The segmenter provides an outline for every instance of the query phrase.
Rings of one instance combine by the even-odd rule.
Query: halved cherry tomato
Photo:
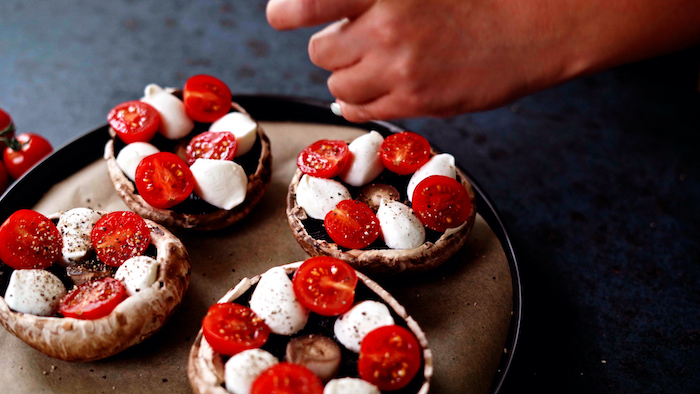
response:
[[[65,317],[87,320],[91,320],[100,318],[110,314],[115,307],[126,297],[126,291],[124,285],[118,280],[111,277],[105,277],[75,287],[65,296],[60,300],[59,307],[60,313]]]
[[[192,165],[198,158],[224,160],[232,160],[235,156],[237,145],[236,139],[234,134],[228,131],[220,132],[213,132],[207,131],[196,136],[191,140],[186,149],[187,165]]]
[[[211,123],[225,115],[231,109],[232,97],[231,91],[224,82],[212,76],[206,75],[196,75],[189,78],[184,85],[183,94],[183,100],[186,112],[189,117],[195,121],[200,122]]]
[[[298,168],[304,173],[313,176],[324,178],[332,178],[338,175],[348,163],[350,156],[349,148],[346,142],[339,140],[318,140],[307,147],[298,155],[297,162]]]
[[[251,387],[250,394],[323,394],[323,382],[313,372],[303,365],[286,362],[281,362],[271,367],[264,371],[256,378]]]
[[[4,151],[6,147],[6,140],[12,139],[14,137],[15,129],[14,123],[8,113],[0,109],[0,151]]]
[[[3,160],[12,178],[17,179],[32,167],[53,151],[51,144],[43,137],[39,135],[30,133],[21,133],[14,139],[10,140],[3,154]]]
[[[195,185],[194,177],[186,162],[172,152],[161,152],[148,156],[141,160],[135,171],[135,184],[138,192],[147,203],[157,208],[170,208],[186,200],[193,190]]]
[[[324,221],[324,225],[328,234],[334,242],[343,247],[351,249],[361,249],[370,245],[378,238],[380,231],[380,224],[375,214],[368,205],[357,200],[344,200],[339,202],[333,210],[326,214]]]
[[[108,265],[115,267],[119,267],[130,257],[142,255],[151,243],[150,230],[144,219],[135,213],[128,211],[118,211],[105,214],[95,224],[91,233],[91,242],[99,260]]]
[[[356,286],[358,279],[354,269],[342,260],[328,256],[316,256],[308,259],[302,263],[295,273],[293,279],[293,286],[295,294],[300,303],[310,310],[324,316],[337,316],[349,310],[353,304]]]
[[[59,231],[53,222],[41,213],[27,209],[21,209],[10,215],[0,227],[0,260],[14,269],[43,269],[52,265],[62,255],[62,238]]]
[[[265,344],[270,333],[270,329],[262,318],[258,317],[250,308],[236,303],[217,303],[210,307],[202,322],[203,335],[211,347],[217,352],[226,355],[233,355],[248,349],[259,348]]]
[[[134,142],[147,142],[151,140],[157,132],[161,124],[161,120],[159,112],[153,107],[147,103],[137,100],[121,103],[116,106],[109,112],[107,117],[109,124],[115,131],[121,140],[128,144]]]
[[[463,185],[455,179],[450,177],[439,175],[434,175],[426,178],[417,185],[414,191],[412,202],[414,211],[425,226],[433,230],[443,232],[449,228],[453,228],[458,226],[465,222],[469,217],[472,209],[471,201],[467,191]]]
[[[402,326],[390,325],[378,328],[368,333],[362,341],[358,361],[358,371],[361,378],[375,385],[381,390],[391,391],[405,387],[413,378],[421,367],[421,349],[417,340],[411,332]]]
[[[384,166],[389,170],[395,173],[402,175],[412,174],[429,160],[430,156],[430,143],[422,136],[413,132],[406,131],[393,134],[385,138],[381,148],[381,156]]]

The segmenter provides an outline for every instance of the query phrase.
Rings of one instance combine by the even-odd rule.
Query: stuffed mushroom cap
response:
[[[146,218],[147,225],[150,230],[151,242],[155,248],[158,271],[156,281],[149,287],[126,298],[108,315],[94,320],[83,320],[72,318],[39,316],[16,312],[10,309],[4,298],[0,296],[0,323],[10,332],[31,346],[51,357],[68,361],[89,361],[101,359],[111,356],[141,342],[158,331],[179,306],[190,281],[190,263],[188,253],[181,241],[162,226]],[[60,216],[56,214],[50,217],[56,219]]]

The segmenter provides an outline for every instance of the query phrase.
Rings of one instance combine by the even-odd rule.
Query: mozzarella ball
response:
[[[62,237],[62,263],[65,264],[82,260],[92,250],[91,234],[94,224],[101,218],[100,214],[88,208],[75,208],[62,213],[58,221],[57,227]]]
[[[377,131],[372,131],[359,137],[349,143],[349,149],[351,153],[348,163],[339,176],[346,184],[357,187],[367,184],[376,178],[385,168],[381,159],[381,148],[384,138]]]
[[[309,312],[297,299],[293,289],[293,284],[283,267],[273,267],[262,275],[251,297],[250,307],[257,315],[263,319],[273,333],[283,335],[292,335],[304,328],[308,319]]]
[[[453,156],[449,154],[439,154],[434,156],[425,164],[418,169],[412,176],[409,181],[407,188],[407,195],[410,201],[412,201],[413,194],[416,186],[423,180],[428,177],[434,175],[444,175],[456,179],[456,169],[455,160]]]
[[[12,310],[18,312],[41,316],[50,316],[55,315],[58,311],[60,299],[67,294],[65,286],[57,276],[46,270],[30,269],[13,270],[5,296],[5,301]]]
[[[424,227],[411,208],[400,202],[387,199],[383,199],[378,210],[376,215],[380,224],[382,237],[388,247],[394,249],[410,249],[415,248],[421,245],[425,242],[426,232]]]
[[[134,295],[143,290],[151,286],[156,280],[159,266],[156,259],[148,256],[141,255],[132,257],[126,260],[117,270],[114,277],[122,282],[126,289],[128,295]]]
[[[380,302],[368,300],[357,304],[351,309],[339,317],[334,324],[334,332],[339,342],[348,349],[359,354],[361,342],[368,333],[376,328],[394,324],[394,320],[387,306]]]
[[[242,166],[232,161],[227,160],[203,159],[199,158],[189,167],[196,181],[194,189],[194,193],[208,203],[221,209],[230,210],[244,202],[247,192],[248,178]]]
[[[127,177],[133,181],[135,180],[135,172],[138,165],[143,158],[159,152],[159,149],[149,143],[143,142],[133,142],[123,147],[117,155],[116,160],[118,166]]]
[[[173,140],[182,138],[189,134],[194,128],[194,123],[186,114],[184,103],[179,99],[156,84],[150,84],[145,87],[143,101],[152,106],[158,111],[161,117],[161,127],[159,131],[162,135],[169,139]]]
[[[259,349],[250,349],[241,352],[229,358],[225,365],[225,386],[228,391],[234,394],[249,394],[251,389],[252,384],[261,373],[279,362],[275,356],[265,350]]]
[[[323,220],[328,212],[332,211],[340,201],[352,198],[350,193],[346,187],[341,183],[335,180],[310,176],[305,174],[300,180],[296,190],[296,203],[305,210],[307,215],[312,218]]]
[[[334,379],[328,382],[324,388],[323,394],[380,394],[380,390],[373,384],[362,379],[356,378],[347,377],[343,378]]]
[[[240,112],[230,112],[214,122],[209,128],[209,131],[218,132],[228,131],[234,134],[236,141],[236,152],[235,157],[238,157],[250,151],[255,143],[257,136],[257,123],[249,116]]]

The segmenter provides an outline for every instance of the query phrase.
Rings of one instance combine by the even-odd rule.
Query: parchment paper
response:
[[[358,129],[312,124],[261,122],[271,141],[273,160],[273,178],[267,193],[249,217],[227,229],[206,233],[173,230],[186,246],[191,256],[192,270],[191,283],[180,308],[162,330],[144,342],[108,359],[86,363],[72,363],[53,359],[35,350],[4,330],[0,330],[0,391],[16,393],[35,392],[80,393],[118,392],[123,393],[164,392],[173,393],[191,393],[186,374],[187,356],[207,308],[244,277],[257,275],[271,267],[307,258],[292,235],[285,216],[285,198],[288,184],[294,172],[297,152],[319,138],[352,139],[365,131]],[[485,393],[489,391],[502,355],[512,315],[513,290],[508,262],[498,240],[479,215],[466,246],[444,265],[428,273],[378,280],[412,315],[425,331],[435,358],[435,371],[431,393]],[[34,208],[46,214],[81,206],[110,211],[127,209],[111,186],[104,161],[99,160],[53,187]]]

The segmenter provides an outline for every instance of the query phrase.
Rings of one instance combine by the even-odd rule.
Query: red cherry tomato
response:
[[[148,247],[151,241],[149,228],[145,221],[138,214],[128,211],[118,211],[105,214],[95,223],[91,233],[91,241],[98,258],[105,264],[115,267],[119,267],[130,257],[142,255]]]
[[[414,211],[425,226],[433,230],[443,232],[449,228],[453,228],[458,226],[465,222],[469,217],[472,209],[471,201],[467,191],[463,185],[458,181],[450,177],[439,175],[434,175],[426,178],[417,185],[414,191],[412,202]]]
[[[351,249],[361,249],[366,247],[373,243],[378,237],[380,232],[380,224],[375,214],[368,205],[357,200],[343,200],[338,203],[334,209],[327,214],[324,219],[324,225],[328,234],[334,242],[343,247]]]
[[[62,255],[62,238],[59,231],[53,222],[42,214],[32,210],[22,209],[12,213],[0,227],[0,260],[14,269],[43,269],[52,265]]]
[[[231,91],[224,82],[212,76],[206,75],[196,75],[189,78],[184,85],[183,94],[183,100],[186,112],[189,117],[195,121],[200,122],[211,123],[225,115],[231,109],[232,97]]]
[[[4,151],[7,145],[6,144],[5,139],[11,139],[14,137],[15,127],[10,115],[1,109],[0,110],[0,151]]]
[[[20,133],[15,139],[10,141],[8,147],[5,148],[3,155],[3,160],[12,178],[17,179],[23,175],[29,169],[51,153],[53,149],[49,141],[40,135],[29,133]]]
[[[298,155],[297,162],[298,168],[304,173],[313,176],[324,178],[332,178],[338,175],[348,163],[350,156],[350,151],[346,142],[339,140],[318,140],[307,147]]]
[[[217,303],[210,307],[202,322],[203,335],[211,347],[217,352],[226,355],[233,355],[248,349],[259,348],[265,344],[271,331],[262,318],[258,317],[250,308],[234,303]]]
[[[381,156],[384,166],[392,172],[402,175],[412,174],[429,160],[430,156],[430,144],[422,135],[406,131],[393,134],[387,137],[382,144],[381,149]]]
[[[358,278],[354,269],[342,260],[327,256],[318,256],[307,259],[296,271],[293,278],[293,286],[295,294],[300,303],[310,310],[324,316],[337,316],[349,310],[353,303]]]
[[[224,160],[232,160],[235,156],[237,145],[236,139],[234,134],[230,132],[213,132],[207,131],[196,136],[191,140],[186,149],[187,165],[192,165],[198,158]]]
[[[0,164],[0,196],[6,190],[9,184],[9,175],[5,166],[1,161]]]
[[[110,314],[115,307],[126,297],[126,290],[122,283],[118,280],[111,277],[104,277],[75,287],[65,296],[61,300],[59,304],[59,311],[65,317],[87,320],[91,320],[100,318]]]
[[[361,378],[375,385],[381,390],[391,391],[405,387],[413,378],[421,367],[421,349],[418,342],[411,332],[405,328],[397,325],[390,325],[378,328],[368,333],[362,341],[358,361],[358,371]]]
[[[281,362],[271,367],[264,371],[256,378],[251,387],[250,394],[323,394],[323,382],[313,372],[303,365],[286,362]]]
[[[157,208],[170,208],[186,200],[193,190],[195,183],[194,177],[186,162],[176,155],[169,152],[160,152],[143,158],[135,170],[135,184],[138,192],[147,203]]]
[[[128,144],[134,142],[147,142],[151,140],[160,128],[161,120],[159,112],[152,106],[144,102],[137,100],[120,103],[110,111],[107,117],[109,124],[115,131],[121,140]]]

